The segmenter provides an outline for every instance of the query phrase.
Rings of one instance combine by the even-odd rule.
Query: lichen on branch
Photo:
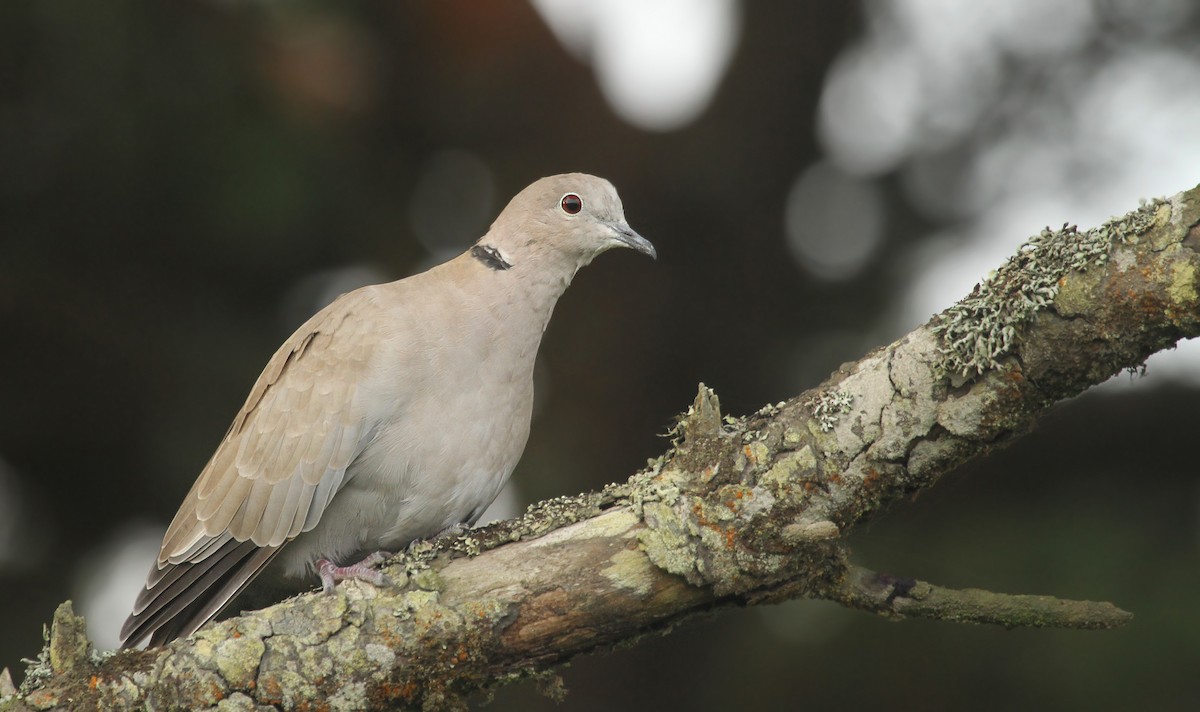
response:
[[[1013,350],[1018,330],[1029,323],[1035,313],[1054,303],[1065,275],[1072,271],[1083,272],[1104,265],[1108,260],[1114,243],[1132,240],[1171,213],[1168,206],[1164,217],[1160,210],[1168,205],[1163,199],[1155,199],[1126,215],[1112,219],[1097,227],[1081,232],[1074,225],[1066,224],[1056,230],[1047,227],[1024,243],[1004,264],[975,286],[970,295],[944,311],[934,322],[933,331],[942,339],[946,370],[964,378],[997,367],[1001,358]]]
[[[352,704],[366,708],[462,708],[468,695],[514,681],[545,676],[573,657],[668,630],[686,618],[728,606],[754,605],[798,597],[823,598],[886,615],[1017,625],[1111,626],[1129,617],[1110,605],[952,589],[864,571],[850,562],[841,539],[881,512],[1032,426],[1051,404],[1143,362],[1149,354],[1200,333],[1200,191],[1199,187],[1083,233],[1072,228],[1043,232],[962,302],[905,336],[834,372],[816,388],[743,417],[722,416],[715,394],[703,387],[675,431],[671,447],[635,476],[597,491],[540,503],[518,518],[394,559],[386,572],[401,585],[379,589],[357,582],[344,583],[331,595],[313,593],[215,624],[164,648],[93,657],[70,609],[58,613],[47,651],[16,696],[0,673],[0,711],[74,707],[135,708],[170,703],[189,708]]]

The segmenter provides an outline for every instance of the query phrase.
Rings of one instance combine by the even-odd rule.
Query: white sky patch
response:
[[[150,569],[158,554],[164,532],[162,527],[145,524],[137,524],[120,529],[113,537],[97,546],[85,556],[76,574],[75,595],[79,612],[87,620],[88,636],[101,651],[118,647],[120,628],[131,611],[135,598],[143,586]]]
[[[876,175],[890,170],[903,160],[917,143],[920,114],[919,67],[913,56],[898,46],[882,41],[878,44],[861,44],[846,51],[832,65],[818,108],[818,136],[831,160],[842,169],[861,175]]]
[[[1149,386],[1165,383],[1176,383],[1200,389],[1200,339],[1181,340],[1175,348],[1157,352],[1147,359],[1144,373],[1119,373],[1098,386],[1101,392],[1118,394],[1127,392],[1131,388]]]
[[[1074,51],[1090,37],[1096,21],[1091,3],[1079,0],[995,0],[988,2],[962,2],[958,0],[894,0],[883,4],[903,33],[911,38],[923,52],[939,55],[948,63],[985,51],[990,54],[1009,52],[1028,57],[1054,57]]]
[[[1031,200],[1027,203],[1005,204],[1005,208],[989,212],[964,230],[951,230],[924,241],[902,266],[912,276],[902,317],[906,324],[918,324],[968,295],[974,286],[1013,255],[1021,244],[1047,226],[1042,219],[1050,210],[1057,209],[1057,203]]]
[[[973,130],[982,110],[997,98],[1002,67],[1011,55],[1051,60],[1075,50],[1089,38],[1096,25],[1091,4],[1077,0],[1010,0],[976,3],[953,0],[883,0],[867,4],[869,31],[863,40],[847,49],[831,68],[821,100],[818,119],[819,137],[831,159],[843,168],[868,176],[890,171],[920,151],[942,147]]]
[[[1095,187],[1095,203],[1132,209],[1138,199],[1171,195],[1195,184],[1200,156],[1200,94],[1193,89],[1200,86],[1200,60],[1175,52],[1142,47],[1116,55],[1081,92],[1074,117],[1079,151],[1095,151],[1100,174],[1088,183]]]
[[[834,281],[853,278],[865,267],[882,243],[884,215],[883,200],[873,182],[841,172],[826,161],[808,167],[798,176],[789,192],[785,206],[785,228],[788,246],[795,260],[810,273],[819,278]]]
[[[1200,86],[1200,64],[1176,53],[1140,50],[1116,55],[1092,80],[1079,87],[1077,99],[1061,104],[1071,110],[1058,129],[1010,134],[978,153],[969,182],[982,209],[964,227],[954,247],[941,252],[922,251],[926,257],[910,292],[908,319],[926,317],[965,295],[964,285],[968,287],[1002,262],[1022,242],[1045,226],[1058,227],[1067,220],[1083,229],[1094,227],[1115,214],[1133,209],[1143,199],[1166,196],[1195,183],[1195,168],[1200,159],[1200,96],[1178,90],[1182,86]],[[1200,351],[1190,347],[1159,353],[1149,362],[1154,372],[1200,384]]]
[[[592,64],[601,90],[612,108],[625,121],[645,130],[666,131],[680,128],[694,121],[711,101],[729,65],[740,34],[741,12],[739,0],[607,0],[595,3],[580,3],[573,0],[530,0],[559,40],[573,53]]]
[[[953,0],[876,0],[866,3],[867,33],[832,64],[820,103],[817,135],[833,166],[869,180],[896,171],[918,210],[958,221],[918,248],[898,267],[912,277],[904,308],[892,316],[904,324],[920,323],[963,296],[1040,228],[1070,222],[1085,230],[1135,208],[1142,199],[1167,196],[1195,184],[1200,155],[1200,93],[1188,89],[1200,85],[1200,56],[1157,38],[1197,9],[1184,0],[1095,0],[1010,0],[970,4]],[[1166,377],[1200,385],[1200,348],[1190,343],[1150,358],[1148,378]],[[956,150],[953,160],[938,163],[939,150]]]

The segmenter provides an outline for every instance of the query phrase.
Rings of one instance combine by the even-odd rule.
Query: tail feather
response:
[[[139,594],[132,613],[125,622],[121,631],[121,648],[131,648],[149,636],[151,646],[161,645],[194,632],[215,616],[254,579],[278,552],[281,547],[259,547],[250,541],[241,542],[230,539],[199,561],[160,565],[156,562],[150,572],[145,589]]]

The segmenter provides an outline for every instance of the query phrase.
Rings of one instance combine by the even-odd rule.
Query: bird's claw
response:
[[[392,585],[390,579],[376,567],[385,561],[391,555],[387,552],[379,551],[369,555],[359,562],[346,566],[339,566],[326,559],[317,560],[316,570],[322,582],[323,593],[329,594],[334,591],[337,583],[347,580],[361,580],[380,587]]]

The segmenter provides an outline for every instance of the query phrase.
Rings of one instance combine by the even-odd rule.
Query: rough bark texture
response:
[[[629,480],[597,492],[539,503],[526,515],[394,560],[388,572],[398,585],[382,591],[358,582],[341,585],[334,595],[305,594],[262,611],[224,621],[163,649],[96,656],[67,603],[56,612],[49,642],[18,695],[0,674],[0,709],[103,708],[340,709],[461,706],[466,695],[517,679],[541,676],[575,655],[623,643],[719,606],[761,603],[802,596],[825,598],[881,614],[1024,626],[1113,627],[1130,617],[1109,604],[947,589],[863,570],[847,562],[839,537],[897,500],[932,484],[951,469],[1030,428],[1049,405],[1143,362],[1148,355],[1200,333],[1200,187],[1082,233],[1071,227],[1039,234],[966,299],[894,343],[841,368],[815,389],[741,419],[722,417],[715,395],[705,387],[679,423],[671,449]]]

